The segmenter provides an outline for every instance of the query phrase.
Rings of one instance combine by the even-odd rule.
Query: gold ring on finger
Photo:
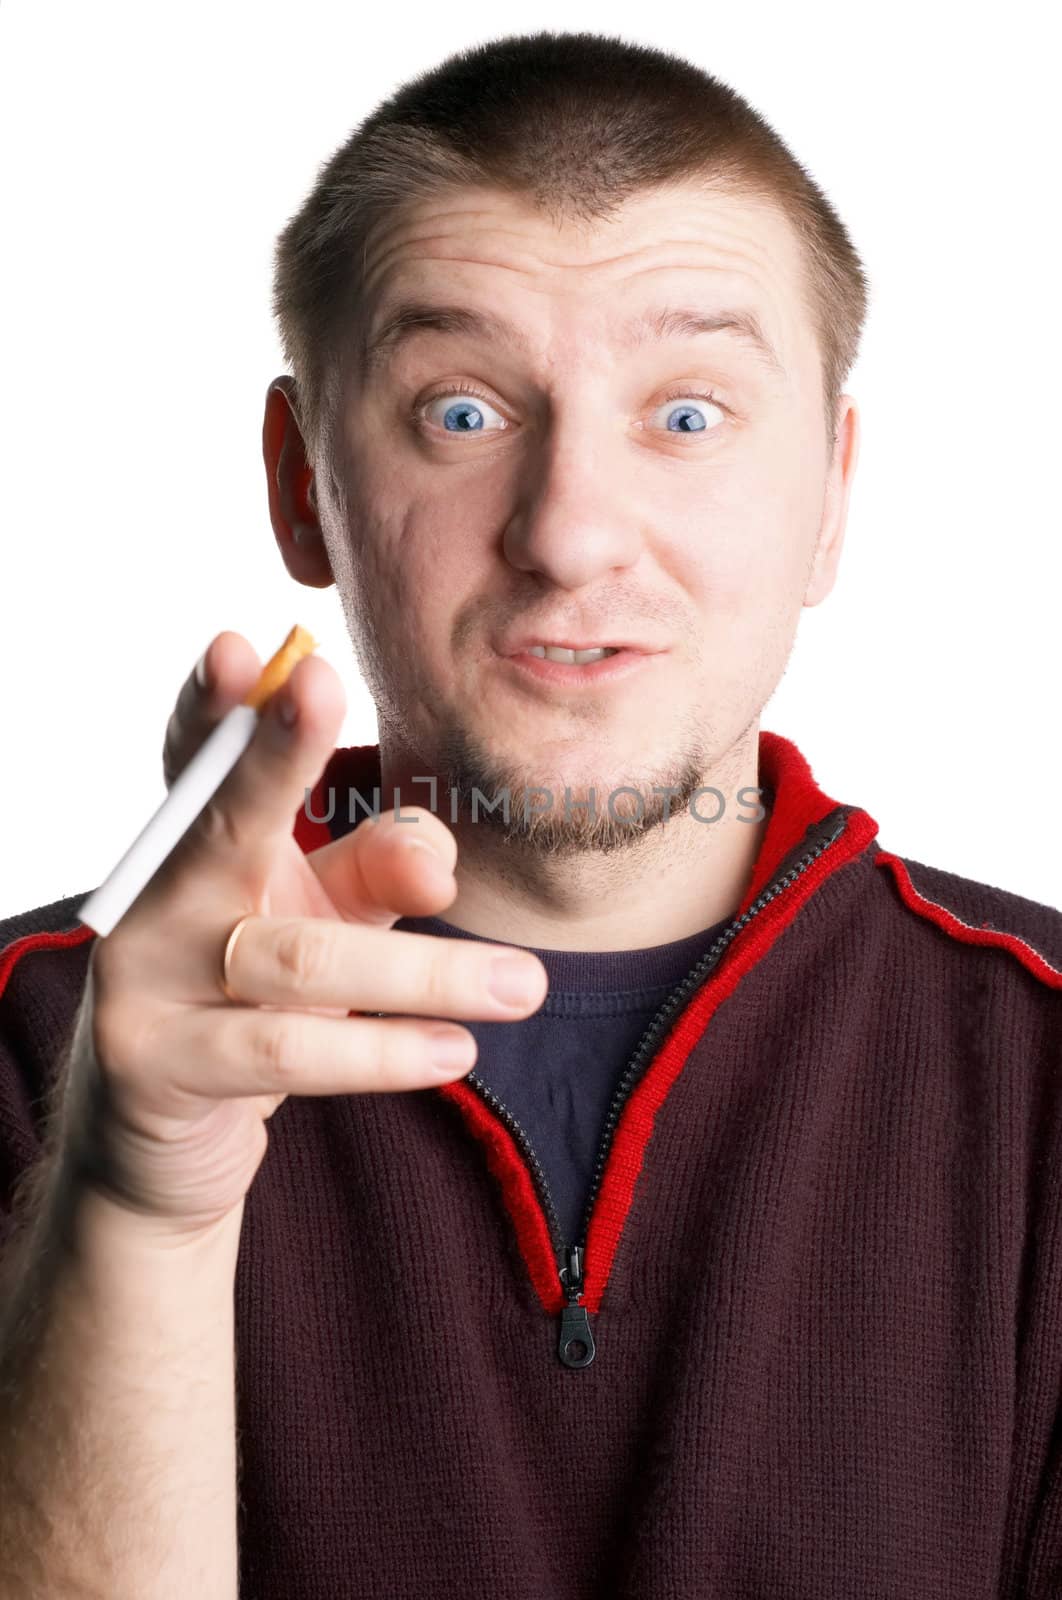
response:
[[[255,913],[246,913],[236,922],[228,936],[221,964],[221,988],[226,998],[237,1003],[241,1003],[241,997],[234,992],[230,984],[230,967],[233,954],[238,937],[244,925]]]

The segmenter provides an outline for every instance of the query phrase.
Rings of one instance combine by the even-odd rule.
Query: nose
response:
[[[624,497],[622,471],[608,442],[601,442],[600,403],[595,410],[598,443],[592,443],[595,425],[585,415],[569,417],[566,428],[552,426],[541,447],[529,456],[519,502],[505,529],[503,548],[507,561],[520,571],[539,574],[557,588],[573,590],[598,581],[610,572],[636,565],[644,544],[630,499]]]

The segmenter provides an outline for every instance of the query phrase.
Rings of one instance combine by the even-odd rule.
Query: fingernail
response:
[[[286,694],[280,694],[275,697],[271,710],[273,718],[283,731],[290,732],[294,727],[298,717],[298,709],[293,699]]]
[[[492,995],[505,1004],[522,1005],[531,1000],[538,991],[540,983],[534,968],[521,957],[499,957],[492,961],[488,978],[488,987]]]
[[[474,1041],[470,1035],[452,1028],[441,1028],[430,1032],[430,1050],[432,1065],[444,1072],[466,1072],[472,1069],[476,1056]]]
[[[209,685],[207,666],[207,657],[208,651],[204,653],[197,663],[195,669],[195,678],[200,689],[207,689]]]

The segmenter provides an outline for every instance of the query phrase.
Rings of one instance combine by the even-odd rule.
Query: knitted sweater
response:
[[[825,795],[792,742],[761,732],[759,782],[772,796],[758,857],[737,914],[670,994],[619,1077],[602,1138],[585,1239],[563,1237],[522,1126],[475,1075],[422,1092],[288,1098],[269,1122],[269,1148],[246,1201],[235,1286],[241,1600],[452,1600],[1057,1600],[1062,1593],[1062,912],[882,849],[870,814]],[[40,1100],[62,1054],[94,936],[76,921],[80,895],[0,923],[0,1220],[17,1176],[40,1151]],[[379,777],[377,749],[338,749],[318,784],[370,794]],[[294,822],[305,851],[331,837],[316,799]]]
[[[661,1007],[730,922],[731,917],[678,940],[646,948],[620,951],[560,951],[529,946],[546,969],[549,989],[537,1012],[519,1022],[464,1020],[463,1024],[476,1040],[475,1078],[519,1124],[541,1171],[538,1183],[561,1238],[575,1242],[584,1240],[587,1205],[594,1193],[596,1163],[620,1077]],[[400,918],[394,929],[474,942],[512,944],[482,938],[434,916]]]

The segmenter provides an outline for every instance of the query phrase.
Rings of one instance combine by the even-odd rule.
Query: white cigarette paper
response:
[[[253,738],[261,707],[285,680],[299,658],[317,648],[308,631],[295,625],[279,651],[269,661],[244,702],[228,711],[175,780],[166,798],[103,883],[85,901],[78,913],[79,920],[102,937],[109,934],[223,783]]]

